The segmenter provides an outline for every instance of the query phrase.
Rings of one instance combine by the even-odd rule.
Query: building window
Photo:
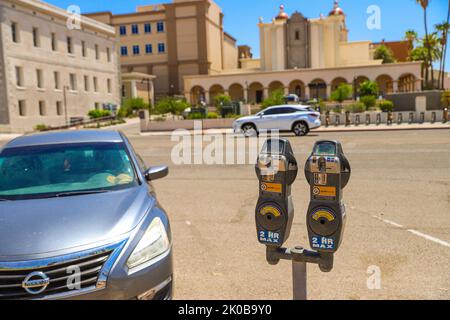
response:
[[[100,54],[99,47],[96,43],[95,48],[95,54],[96,60],[99,60],[100,58]]]
[[[133,55],[139,55],[140,53],[140,49],[139,45],[134,45],[133,48]]]
[[[127,34],[127,30],[126,26],[121,26],[119,27],[120,33],[120,35],[123,36]]]
[[[89,78],[86,74],[84,77],[84,91],[87,92],[89,91]]]
[[[98,92],[98,82],[97,77],[93,77],[93,82],[94,92]]]
[[[100,103],[96,102],[95,101],[94,106],[95,110],[99,110],[100,108]]]
[[[164,53],[165,51],[165,44],[163,43],[159,43],[158,46],[158,52],[160,53]]]
[[[85,57],[87,56],[86,48],[86,44],[85,41],[83,41],[81,42],[82,56]]]
[[[62,101],[57,101],[56,104],[56,112],[58,116],[62,116],[63,114],[63,110]]]
[[[77,89],[77,87],[76,74],[72,74],[74,73],[70,74],[70,90],[72,91],[76,91]]]
[[[111,79],[107,79],[107,90],[109,94],[112,93]]]
[[[45,101],[39,101],[39,112],[40,116],[45,116],[46,114],[45,105]]]
[[[37,88],[42,89],[43,87],[43,73],[41,69],[37,69],[36,71],[37,87]]]
[[[54,73],[54,88],[57,90],[61,89],[60,80],[60,73],[56,71]]]
[[[128,48],[126,46],[122,46],[121,49],[121,56],[127,56],[128,54]]]
[[[57,51],[57,42],[56,35],[55,33],[51,33],[51,43],[52,51]]]
[[[157,25],[157,32],[164,32],[164,22],[158,22]]]
[[[151,54],[153,53],[152,44],[146,44],[146,54]]]
[[[32,30],[33,39],[33,43],[34,47],[39,47],[40,45],[39,32],[38,28],[35,28],[35,26]]]
[[[295,32],[295,40],[298,40],[296,41],[300,40],[300,33],[297,29]]]
[[[107,62],[111,62],[111,54],[109,46],[107,49],[106,47],[107,61]]]
[[[12,40],[14,43],[18,43],[19,41],[18,31],[18,27],[17,23],[13,22],[12,21],[11,28]]]
[[[16,85],[19,87],[23,87],[23,68],[21,67],[16,66],[15,68],[16,72]]]
[[[73,54],[73,46],[72,37],[67,37],[67,51],[69,54]]]
[[[139,34],[139,28],[137,24],[133,24],[132,27],[132,34]]]
[[[152,31],[151,25],[152,24],[148,23],[144,25],[145,33],[151,33]]]
[[[19,111],[19,115],[21,116],[25,116],[26,114],[26,105],[25,100],[19,100],[18,103]]]

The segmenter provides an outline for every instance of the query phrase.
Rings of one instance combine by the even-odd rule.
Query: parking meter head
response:
[[[305,165],[305,176],[311,187],[310,194],[311,199],[307,215],[307,225],[309,238],[311,247],[320,252],[335,253],[341,244],[343,231],[345,226],[346,214],[345,207],[342,201],[342,191],[348,183],[350,178],[351,172],[350,164],[344,154],[341,143],[337,141],[323,140],[325,141],[319,141],[314,145],[313,150]]]
[[[281,247],[289,236],[293,218],[294,210],[291,195],[291,187],[297,177],[298,171],[297,162],[295,158],[289,141],[285,139],[268,139],[265,143],[258,157],[255,168],[259,183],[259,197],[255,212],[255,219],[259,242],[268,246]]]

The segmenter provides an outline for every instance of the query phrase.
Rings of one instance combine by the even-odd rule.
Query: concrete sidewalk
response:
[[[450,129],[450,123],[445,124],[441,123],[436,123],[434,124],[428,123],[422,124],[406,124],[396,125],[398,124],[388,125],[384,124],[380,125],[373,124],[368,126],[363,124],[358,126],[352,125],[347,127],[343,125],[337,126],[332,125],[328,127],[323,126],[318,129],[311,130],[315,133],[347,132],[361,132],[384,131],[416,130],[437,130]],[[181,130],[179,131],[140,132],[140,136],[169,136],[173,135],[177,136],[202,134],[202,131],[186,130]],[[204,130],[203,134],[233,134],[233,129],[211,129],[209,130]]]

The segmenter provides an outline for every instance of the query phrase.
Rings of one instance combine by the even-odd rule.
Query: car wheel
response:
[[[245,137],[250,137],[257,136],[258,134],[258,133],[255,126],[252,124],[246,124],[242,126],[242,131]]]
[[[293,127],[293,131],[296,136],[305,136],[307,135],[309,131],[307,125],[303,122],[297,122]]]

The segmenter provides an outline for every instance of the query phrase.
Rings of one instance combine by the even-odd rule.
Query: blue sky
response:
[[[384,39],[388,41],[402,39],[406,30],[414,28],[420,35],[424,35],[423,13],[422,8],[413,0],[340,0],[340,4],[347,16],[347,26],[350,31],[349,36],[350,40],[369,40],[378,42]],[[278,12],[279,4],[284,4],[289,14],[299,11],[309,18],[318,18],[321,13],[326,14],[333,8],[333,0],[215,0],[222,8],[225,15],[225,30],[237,39],[239,44],[247,44],[251,46],[255,55],[259,57],[259,37],[257,25],[259,17],[263,17],[265,21],[271,20]],[[153,0],[107,0],[102,1],[82,0],[44,0],[65,9],[72,4],[79,5],[83,13],[99,11],[111,11],[115,13],[129,13],[134,11],[137,5],[162,3],[172,1],[168,0],[157,1]],[[430,31],[434,25],[445,20],[447,16],[448,0],[430,0],[430,4],[428,16],[429,27]],[[368,17],[367,8],[372,5],[377,5],[381,10],[381,28],[377,30],[369,30],[366,25]],[[450,57],[447,57],[447,69],[450,70]]]

